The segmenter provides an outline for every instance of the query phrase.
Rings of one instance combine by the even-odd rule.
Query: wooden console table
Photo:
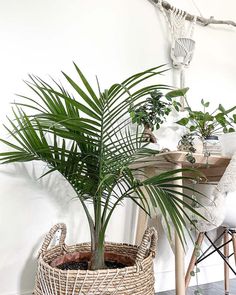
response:
[[[132,168],[141,168],[145,170],[146,175],[151,176],[155,175],[156,171],[167,171],[167,170],[184,168],[193,166],[185,159],[186,152],[175,151],[173,152],[161,153],[150,157],[146,159],[135,162],[132,166]],[[230,159],[229,157],[213,155],[208,158],[208,164],[206,167],[207,159],[204,155],[200,154],[194,154],[196,161],[193,167],[204,173],[210,183],[219,181],[229,163]],[[176,295],[185,295],[185,280],[184,257],[184,251],[181,243],[177,235],[175,235],[175,275]],[[148,216],[140,209],[138,213],[138,218],[136,232],[136,244],[139,244],[141,242],[141,238],[147,226],[148,220]],[[177,184],[182,184],[182,180],[179,180],[174,183]]]

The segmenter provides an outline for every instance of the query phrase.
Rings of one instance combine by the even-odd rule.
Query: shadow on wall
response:
[[[11,234],[14,238],[3,243],[2,247],[5,248],[9,256],[13,255],[15,260],[19,259],[10,288],[9,292],[24,294],[31,294],[34,286],[37,264],[37,254],[42,244],[44,236],[55,223],[62,222],[69,224],[72,231],[72,237],[76,236],[76,240],[82,235],[78,230],[81,226],[83,219],[81,215],[79,220],[74,221],[75,211],[80,213],[80,208],[72,200],[75,195],[73,190],[62,176],[58,173],[54,173],[43,178],[39,178],[42,173],[45,173],[47,168],[38,162],[34,163],[24,163],[13,164],[1,167],[0,171],[2,182],[5,188],[1,196],[4,209],[6,222],[9,226],[3,230],[11,232],[12,227],[15,230],[17,220],[17,235]],[[8,268],[14,272],[14,268],[9,263]],[[6,193],[10,196],[13,198],[5,198]],[[15,281],[18,281],[17,286],[13,286]],[[13,215],[14,221],[9,217]]]
[[[32,294],[32,291],[34,288],[35,277],[37,269],[37,251],[39,248],[41,244],[43,237],[40,237],[35,245],[30,252],[28,257],[25,262],[24,266],[19,279],[19,290],[20,294]]]
[[[57,208],[61,210],[61,214],[63,214],[63,210],[65,207],[60,205],[66,202],[70,202],[74,196],[74,192],[67,181],[59,172],[55,171],[43,177],[40,177],[44,174],[50,169],[45,165],[40,162],[34,161],[27,163],[21,163],[11,164],[7,166],[10,169],[5,169],[0,171],[1,173],[13,177],[21,177],[27,180],[27,184],[32,186],[40,190],[40,191],[44,190],[45,192],[50,194],[50,200]]]
[[[168,230],[165,227],[165,223],[163,227],[163,219],[161,215],[162,214],[157,214],[156,216],[149,220],[148,225],[148,226],[152,226],[156,228],[158,235],[158,244],[157,255],[156,260],[158,260],[157,266],[158,270],[162,268],[166,271],[172,271],[173,269],[173,264],[170,263],[170,260],[174,261],[174,255],[173,248],[174,250],[173,244],[171,244],[167,237],[167,232],[164,230]],[[172,230],[171,235],[173,236],[174,232]]]

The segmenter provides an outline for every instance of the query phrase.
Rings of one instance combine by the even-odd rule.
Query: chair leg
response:
[[[195,253],[195,249],[194,249],[192,254],[190,262],[185,276],[185,289],[187,289],[189,285],[191,278],[191,273],[194,269],[197,258],[196,254]],[[195,243],[196,246],[201,247],[204,237],[205,232],[201,232],[200,234],[199,232],[197,239]]]
[[[229,267],[225,262],[224,264],[224,280],[225,294],[229,294]],[[224,235],[224,243],[227,243],[228,244],[225,244],[224,249],[224,253],[227,263],[229,259],[229,257],[228,259],[229,253],[229,243],[226,242],[230,241],[229,240],[229,236],[228,231],[226,228]]]
[[[232,232],[232,238],[233,248],[234,254],[235,264],[236,266],[236,232]]]

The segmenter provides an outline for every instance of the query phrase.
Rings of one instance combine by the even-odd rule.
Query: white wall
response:
[[[0,113],[2,122],[6,121],[5,116],[10,113],[10,104],[15,98],[14,93],[28,93],[22,81],[30,72],[46,79],[48,74],[61,79],[60,69],[73,75],[72,60],[76,62],[95,86],[95,73],[99,77],[102,87],[121,81],[128,75],[153,66],[169,62],[167,49],[169,45],[166,35],[167,29],[163,16],[146,0],[113,1],[107,0],[94,1],[73,0],[69,1],[61,0],[42,1],[22,0],[0,1],[0,22],[1,50],[0,59],[1,101]],[[72,199],[73,193],[63,180],[57,177],[39,182],[35,180],[40,169],[39,164],[2,166],[0,172],[0,234],[1,238],[0,249],[0,294],[21,294],[32,291],[33,286],[36,256],[44,234],[57,221],[65,221],[69,226],[68,242],[78,242],[89,239],[85,219],[79,204]],[[236,60],[234,56],[236,49],[236,29],[225,26],[205,27],[197,26],[195,30],[196,50],[192,64],[187,74],[186,84],[190,86],[189,99],[192,104],[198,104],[201,98],[209,99],[213,103],[224,102],[227,106],[234,103],[236,67]],[[157,291],[174,288],[173,256],[163,234],[159,234],[160,238],[158,259],[156,261],[156,285]],[[127,205],[125,208],[120,207],[109,229],[107,236],[109,240],[131,242],[133,234],[131,229],[132,207]],[[235,19],[236,1],[228,0],[226,5],[223,1],[215,0],[195,1],[205,16],[213,16],[224,19]],[[222,273],[212,271],[221,269],[218,261],[214,260],[204,268],[208,270],[201,278],[202,282],[222,279]],[[179,0],[173,4],[194,13],[198,12],[191,1]],[[157,77],[156,80],[170,84],[176,83],[176,77],[170,72],[161,78]],[[1,130],[1,137],[6,136],[5,131]]]

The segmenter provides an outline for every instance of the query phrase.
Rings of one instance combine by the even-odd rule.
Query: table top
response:
[[[226,168],[230,161],[230,157],[218,155],[212,155],[207,157],[202,154],[194,153],[193,155],[196,160],[195,164],[193,165],[186,160],[186,156],[187,152],[179,151],[171,151],[169,152],[161,153],[142,159],[140,159],[131,165],[131,168],[137,169],[140,168],[156,168],[162,170],[166,170],[173,169],[173,166],[178,165],[184,168],[188,167],[192,167],[197,169],[202,172],[206,176],[209,181],[217,182],[223,174]]]

